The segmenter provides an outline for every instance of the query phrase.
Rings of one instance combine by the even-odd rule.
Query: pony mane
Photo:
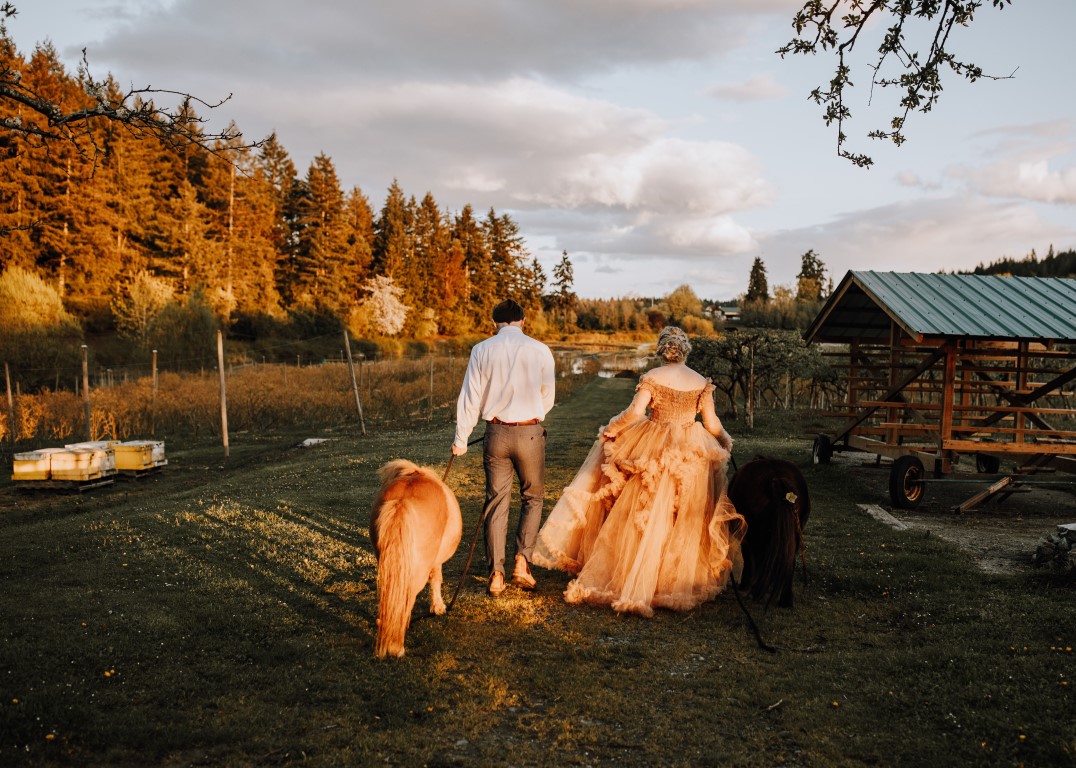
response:
[[[377,471],[381,484],[378,492],[379,496],[383,494],[387,487],[399,477],[418,474],[436,478],[436,475],[426,468],[421,467],[410,461],[403,459],[395,459],[380,467]]]

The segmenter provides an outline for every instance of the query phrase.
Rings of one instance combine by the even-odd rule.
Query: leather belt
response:
[[[516,422],[509,422],[503,421],[495,417],[495,418],[488,420],[488,423],[498,425],[514,427],[517,426],[526,426],[535,425],[540,423],[540,419],[536,418],[528,420]]]

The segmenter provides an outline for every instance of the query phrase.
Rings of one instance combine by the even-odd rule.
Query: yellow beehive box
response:
[[[111,447],[67,447],[63,450],[57,451],[51,454],[51,480],[83,481],[95,479],[116,473],[115,458]]]
[[[50,480],[51,470],[51,454],[65,449],[50,448],[14,454],[12,481]]]
[[[115,457],[115,465],[117,470],[124,471],[138,471],[150,469],[167,464],[163,441],[137,440],[117,443],[112,446]]]

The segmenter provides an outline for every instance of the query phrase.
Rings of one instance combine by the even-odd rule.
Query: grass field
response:
[[[872,487],[850,481],[838,466],[811,466],[809,440],[792,418],[773,418],[750,435],[731,422],[740,462],[761,451],[800,462],[812,489],[813,513],[806,534],[810,585],[799,586],[794,610],[752,608],[773,655],[758,650],[731,593],[686,614],[660,612],[650,620],[562,602],[567,575],[535,569],[539,588],[530,594],[511,587],[497,600],[485,596],[480,546],[455,608],[443,617],[428,617],[420,595],[403,660],[377,661],[371,654],[376,606],[375,569],[367,529],[377,466],[398,456],[444,469],[452,436],[450,423],[363,436],[354,425],[308,433],[255,431],[233,436],[229,459],[211,443],[168,443],[169,466],[159,474],[78,495],[17,492],[4,480],[0,490],[0,765],[83,766],[425,765],[1076,766],[1073,582],[1029,567],[989,576],[950,544],[917,530],[893,531],[859,512],[856,503],[886,504]],[[547,512],[583,457],[599,427],[630,400],[632,380],[596,379],[556,407],[549,417]],[[446,569],[446,600],[456,586],[479,514],[484,480],[478,446],[454,462],[448,479],[464,511],[464,541]],[[304,437],[332,438],[315,448],[292,447]]]

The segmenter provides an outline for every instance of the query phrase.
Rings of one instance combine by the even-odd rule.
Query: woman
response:
[[[726,468],[733,442],[715,414],[712,382],[685,365],[691,345],[681,328],[665,327],[658,338],[657,354],[664,364],[641,377],[631,404],[605,426],[577,474],[562,495],[540,531],[533,561],[539,565],[575,574],[564,595],[568,602],[609,605],[615,610],[651,617],[654,606],[686,611],[716,596],[724,587],[731,572],[741,570],[740,543],[747,528],[726,495]]]

